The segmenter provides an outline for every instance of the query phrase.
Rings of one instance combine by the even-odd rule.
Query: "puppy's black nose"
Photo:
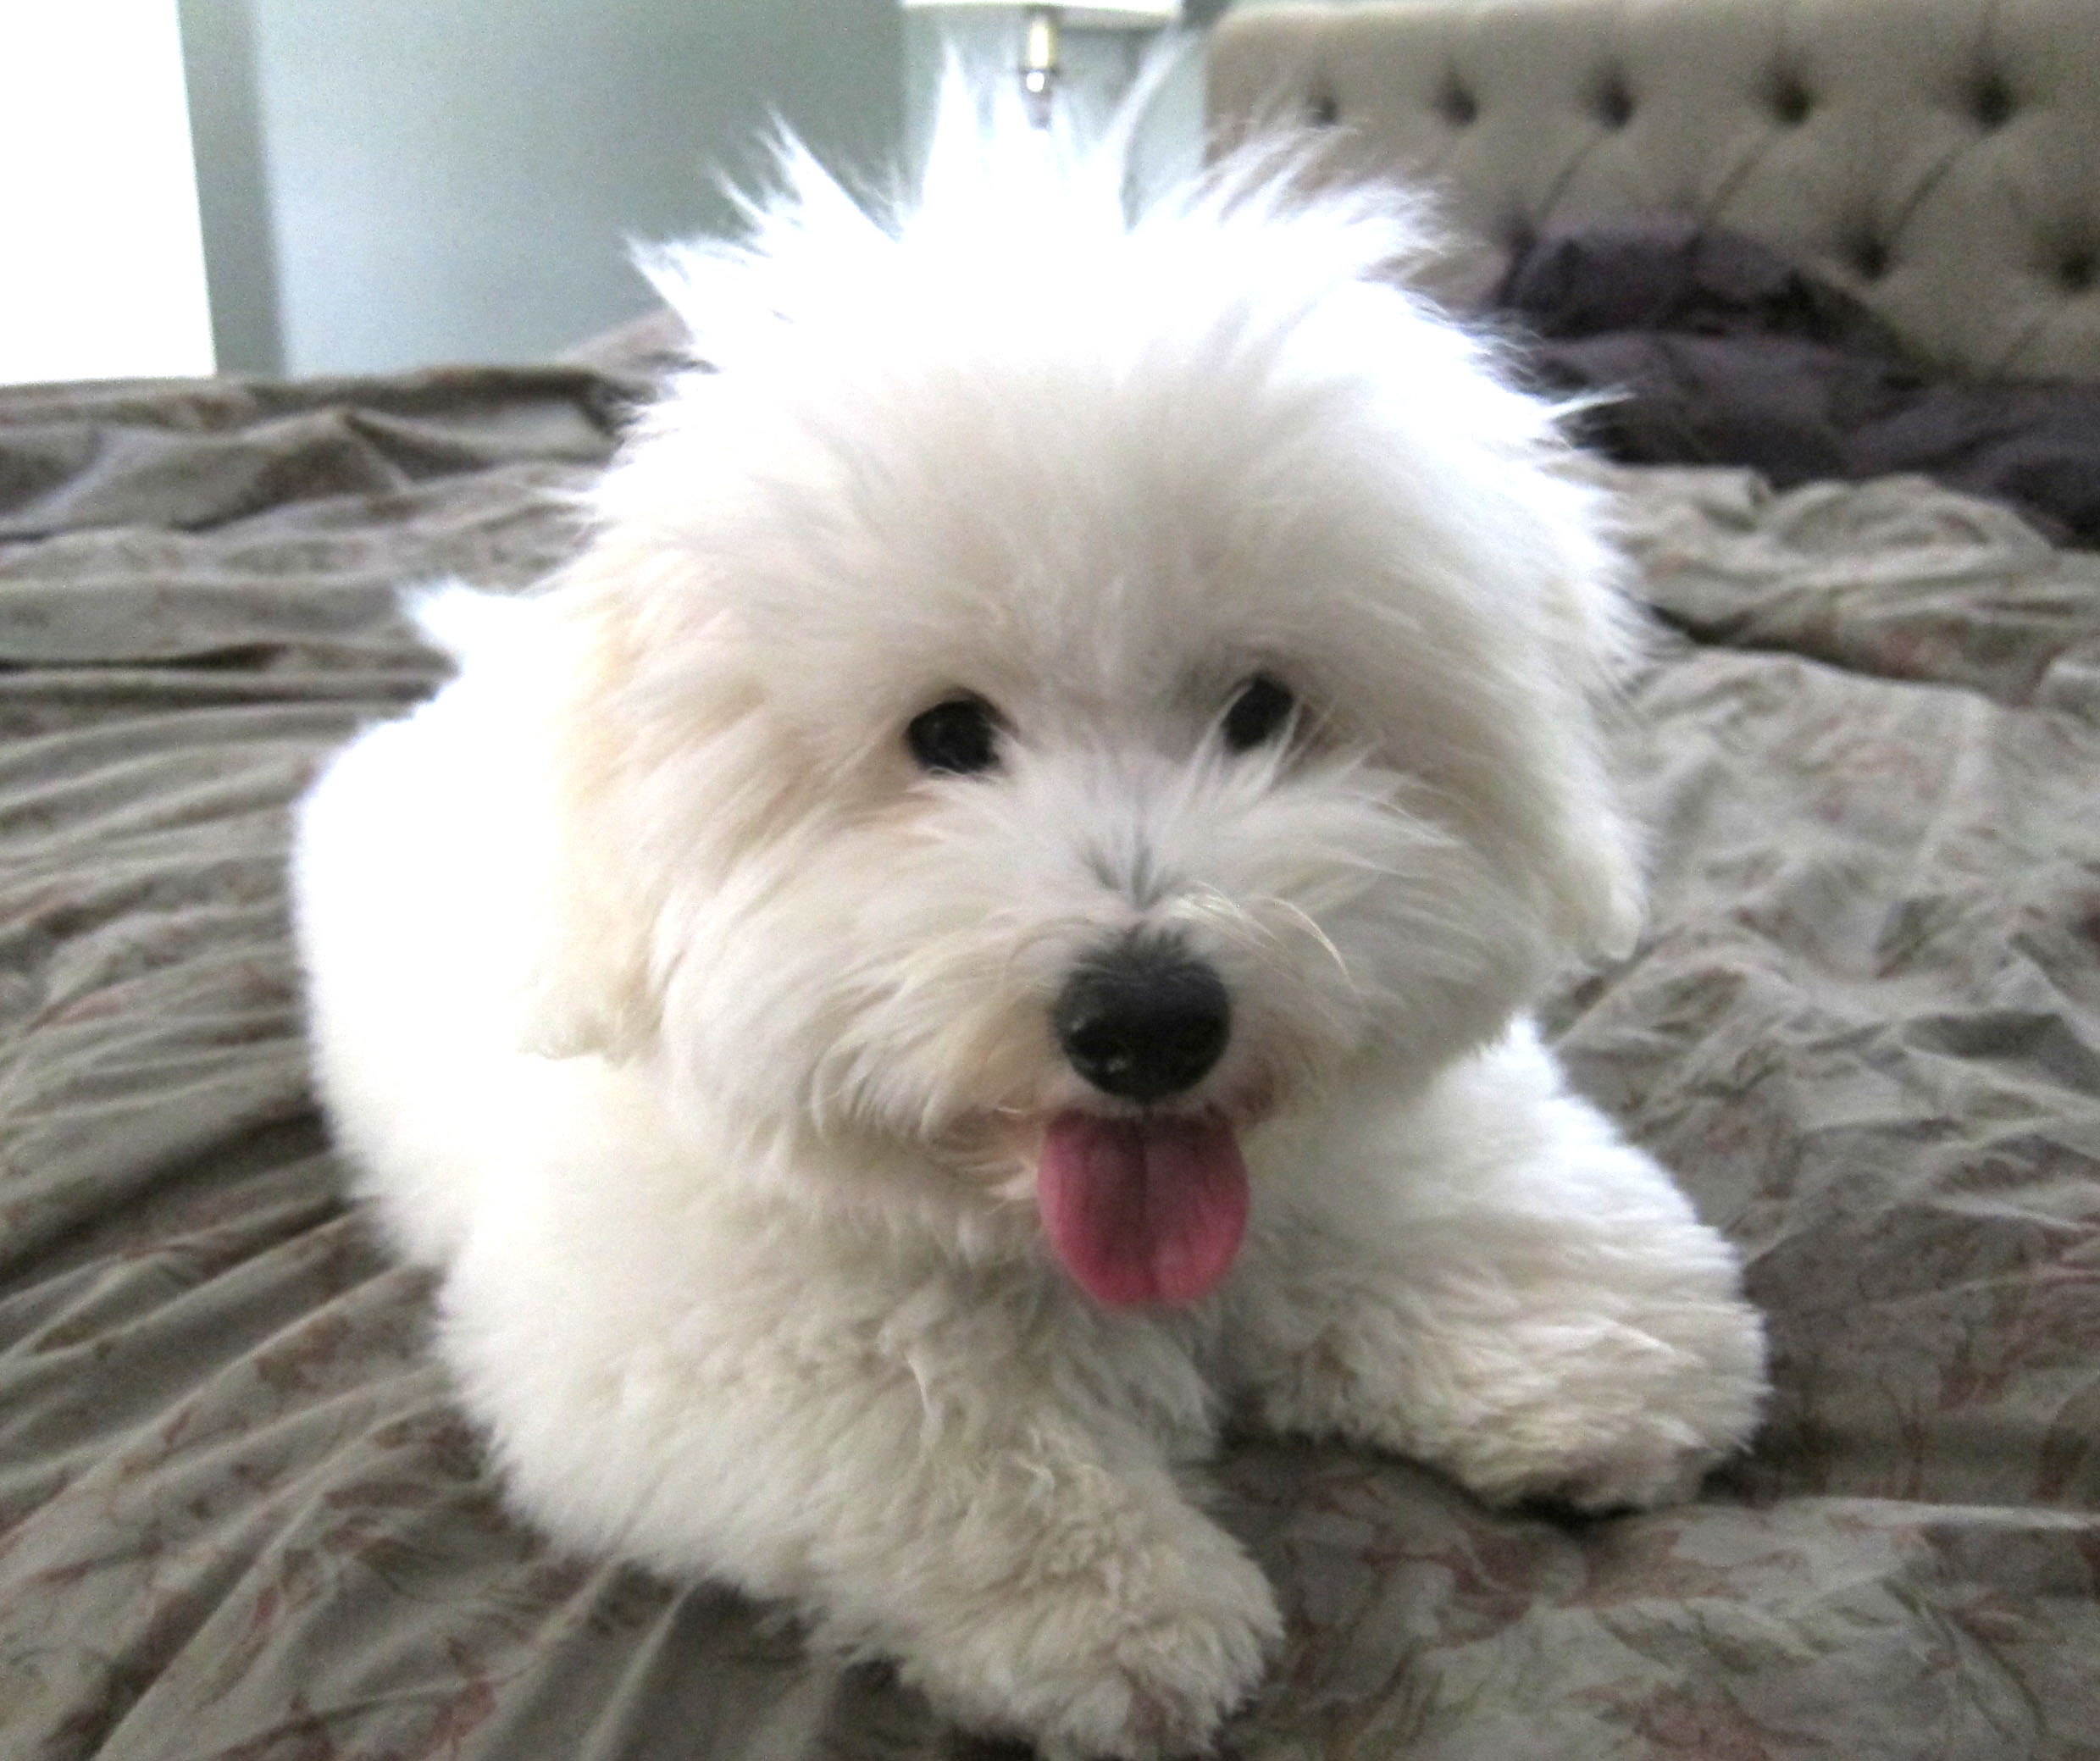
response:
[[[1230,1035],[1230,999],[1217,972],[1174,943],[1157,938],[1135,937],[1077,967],[1067,982],[1051,1014],[1059,1043],[1073,1068],[1093,1086],[1111,1095],[1144,1104],[1190,1088],[1217,1063]]]

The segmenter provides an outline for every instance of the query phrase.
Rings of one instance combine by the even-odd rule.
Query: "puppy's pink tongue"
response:
[[[1106,1307],[1190,1303],[1205,1295],[1222,1280],[1238,1251],[1248,1218],[1249,1191],[1246,1169],[1233,1132],[1227,1127],[1187,1121],[1129,1121],[1067,1112],[1053,1118],[1046,1132],[1039,1172],[1039,1205],[1050,1242],[1064,1267],[1087,1293]]]

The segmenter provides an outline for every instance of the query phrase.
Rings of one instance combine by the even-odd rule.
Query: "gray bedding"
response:
[[[1282,1587],[1288,1648],[1228,1746],[1244,1758],[2100,1758],[2100,556],[2053,551],[2008,512],[1906,479],[1770,494],[1743,473],[1621,473],[1658,624],[1625,762],[1655,832],[1654,921],[1632,959],[1570,983],[1549,1011],[1579,1081],[1669,1163],[1749,1255],[1751,1292],[1771,1316],[1778,1393],[1759,1444],[1686,1509],[1590,1524],[1487,1513],[1427,1471],[1339,1448],[1249,1438],[1220,1465],[1221,1509]],[[443,572],[523,584],[571,541],[554,490],[598,462],[636,382],[579,368],[283,386],[119,387],[0,395],[0,1756],[234,1761],[933,1756],[958,1747],[883,1670],[809,1656],[791,1623],[721,1590],[556,1553],[505,1513],[425,1344],[427,1286],[385,1260],[341,1189],[305,1079],[281,879],[288,803],[332,745],[428,690],[440,674],[393,608],[396,585]]]

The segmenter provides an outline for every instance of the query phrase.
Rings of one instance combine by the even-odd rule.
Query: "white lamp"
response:
[[[1067,54],[1076,49],[1090,65],[1079,77],[1098,84],[1103,49],[1120,65],[1109,74],[1109,85],[1126,85],[1135,66],[1139,35],[1174,25],[1182,16],[1182,0],[1088,0],[1086,4],[1045,4],[1040,0],[901,0],[906,13],[936,14],[954,37],[973,33],[982,43],[985,25],[1006,38],[1018,14],[1021,28],[1021,55],[1016,69],[1032,119],[1040,127],[1049,126],[1059,88],[1074,75]],[[1078,34],[1068,42],[1067,30]]]

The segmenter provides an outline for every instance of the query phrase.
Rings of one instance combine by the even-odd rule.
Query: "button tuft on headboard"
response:
[[[1634,111],[1634,102],[1621,70],[1614,69],[1607,72],[1598,87],[1594,102],[1597,115],[1605,126],[1615,130],[1623,128],[1630,121]]]
[[[1339,104],[1330,91],[1316,90],[1308,100],[1306,112],[1307,120],[1311,125],[1322,127],[1334,125],[1339,119]]]
[[[1887,274],[1890,266],[1890,250],[1886,241],[1871,235],[1862,235],[1848,243],[1845,249],[1846,257],[1854,272],[1862,279],[1870,281],[1876,280]]]
[[[2078,246],[2066,252],[2059,260],[2057,268],[2057,280],[2065,291],[2075,294],[2087,292],[2100,277],[2100,262],[2097,262],[2095,252],[2090,247]]]
[[[1437,112],[1448,125],[1455,128],[1469,126],[1478,115],[1478,103],[1472,92],[1465,86],[1454,71],[1448,74],[1433,102]]]
[[[1813,108],[1813,100],[1805,86],[1796,74],[1787,69],[1778,74],[1771,87],[1770,103],[1773,114],[1781,124],[1790,127],[1798,126],[1806,121]]]
[[[1977,125],[1986,130],[1996,130],[2011,119],[2014,108],[2013,95],[2003,75],[1994,69],[1980,74],[1970,94],[1970,114]]]

